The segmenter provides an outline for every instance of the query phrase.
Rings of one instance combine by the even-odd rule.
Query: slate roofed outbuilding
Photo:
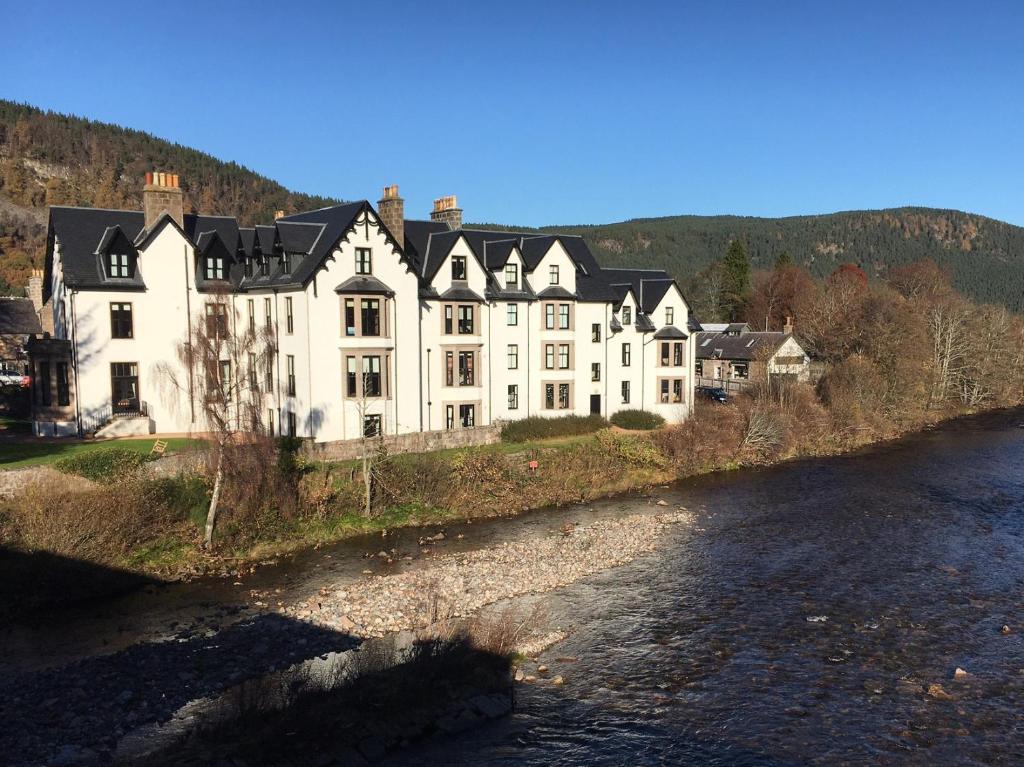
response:
[[[695,350],[697,359],[719,359],[752,361],[767,350],[772,353],[780,347],[792,335],[780,332],[749,332],[739,335],[711,332],[699,332],[695,338]]]

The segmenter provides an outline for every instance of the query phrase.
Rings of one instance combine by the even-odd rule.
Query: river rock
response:
[[[927,694],[934,699],[945,701],[950,701],[954,699],[952,695],[945,691],[941,684],[933,683],[928,686],[927,690]]]
[[[967,671],[960,667],[957,667],[954,672],[954,678],[958,680],[963,680],[969,677],[970,675]]]

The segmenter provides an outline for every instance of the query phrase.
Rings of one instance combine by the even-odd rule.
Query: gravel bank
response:
[[[179,718],[196,699],[214,698],[243,681],[286,669],[305,660],[351,649],[363,639],[405,631],[418,632],[446,619],[471,616],[484,606],[523,595],[546,592],[627,562],[656,549],[668,528],[692,519],[687,510],[664,511],[595,521],[524,541],[508,542],[476,551],[441,555],[414,570],[322,588],[318,596],[296,604],[270,607],[259,617],[223,628],[210,624],[201,633],[179,635],[167,641],[142,643],[110,655],[93,657],[61,667],[0,680],[0,755],[10,764],[93,764],[108,761],[120,742],[140,730]],[[561,637],[557,633],[528,639],[543,646]],[[439,543],[438,535],[425,542]]]
[[[566,526],[560,533],[528,542],[505,543],[484,550],[443,556],[424,569],[387,576],[380,576],[335,590],[323,588],[319,597],[283,609],[288,616],[361,637],[375,637],[402,630],[419,630],[442,620],[469,616],[487,604],[525,594],[545,592],[572,583],[586,576],[626,563],[656,548],[667,527],[692,520],[688,511],[681,509],[656,515],[640,514],[622,518],[598,521],[585,526]]]

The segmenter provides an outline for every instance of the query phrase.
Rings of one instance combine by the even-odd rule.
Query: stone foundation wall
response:
[[[408,434],[384,436],[384,441],[390,453],[408,453],[429,452],[443,449],[478,446],[496,443],[500,438],[500,425],[490,425],[471,428],[417,432]],[[358,459],[362,454],[363,444],[359,439],[321,443],[306,443],[303,447],[304,454],[317,460],[340,461]],[[377,439],[371,439],[366,441],[370,449],[376,449]]]

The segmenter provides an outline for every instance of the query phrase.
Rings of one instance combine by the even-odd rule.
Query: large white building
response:
[[[430,220],[406,220],[397,187],[387,187],[376,209],[366,200],[283,217],[263,226],[240,228],[234,218],[185,214],[176,175],[148,174],[142,212],[58,207],[50,210],[44,293],[54,319],[54,337],[36,342],[34,358],[36,418],[38,433],[189,433],[206,429],[191,386],[168,387],[169,373],[179,382],[194,380],[176,354],[199,317],[226,323],[229,333],[262,332],[272,339],[273,354],[255,370],[221,371],[250,381],[249,396],[262,398],[263,427],[321,442],[352,439],[379,429],[388,434],[466,428],[532,416],[597,413],[608,416],[625,407],[652,410],[675,422],[692,410],[694,348],[688,339],[697,326],[676,283],[662,271],[600,268],[581,237],[463,228],[454,197],[437,199]]]

